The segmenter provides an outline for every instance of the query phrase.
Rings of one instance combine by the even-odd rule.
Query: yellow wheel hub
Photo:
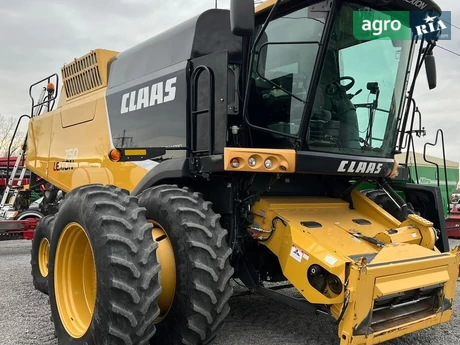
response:
[[[54,281],[56,302],[61,321],[67,332],[74,338],[80,338],[85,334],[89,327],[93,316],[96,298],[96,271],[94,255],[92,249],[88,236],[82,227],[77,223],[70,223],[64,229],[59,239],[55,260],[55,272]]]
[[[162,226],[158,223],[150,220],[149,222],[153,224],[152,235],[153,239],[158,242],[157,256],[161,266],[160,279],[162,288],[162,292],[158,300],[158,305],[160,309],[160,314],[155,323],[159,322],[166,316],[170,309],[174,299],[176,283],[176,268],[174,254],[172,245]]]
[[[47,277],[48,275],[49,252],[49,249],[50,245],[48,239],[44,238],[43,238],[40,243],[38,251],[38,264],[40,273],[43,277]]]

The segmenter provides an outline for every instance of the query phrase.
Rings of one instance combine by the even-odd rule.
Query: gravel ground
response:
[[[298,311],[259,296],[232,297],[230,304],[231,312],[226,321],[226,326],[221,331],[214,344],[219,345],[241,344],[264,345],[338,345],[337,330],[330,317],[322,315],[316,316]],[[9,241],[0,243],[0,345],[57,345],[53,332],[53,326],[50,320],[48,297],[33,289],[30,271],[30,241]],[[451,345],[460,344],[460,302],[455,305],[454,318],[449,324],[445,324],[385,343],[391,345],[415,344],[426,345],[436,344]],[[457,287],[457,298],[460,298],[460,287]],[[460,245],[460,240],[455,243]]]

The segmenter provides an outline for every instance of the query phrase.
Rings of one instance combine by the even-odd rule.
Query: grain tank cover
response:
[[[190,73],[194,69],[192,59],[227,50],[229,63],[241,63],[242,39],[231,33],[229,10],[212,9],[137,45],[121,53],[111,62],[107,94],[107,106],[113,145],[118,148],[137,147],[173,147],[177,148],[186,147],[189,81]]]
[[[230,29],[229,10],[212,9],[190,19],[139,44],[119,54],[113,63],[110,70],[109,89],[184,61],[224,50],[228,50],[230,57],[230,61],[237,62],[241,61],[241,38],[233,35]]]

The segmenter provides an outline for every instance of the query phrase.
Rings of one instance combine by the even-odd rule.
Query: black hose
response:
[[[404,220],[408,217],[408,206],[405,200],[401,198],[401,196],[394,191],[385,179],[383,179],[381,185],[384,190],[389,194],[398,205],[401,210],[401,215]]]

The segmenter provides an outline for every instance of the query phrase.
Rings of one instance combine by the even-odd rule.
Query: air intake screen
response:
[[[107,65],[109,60],[116,55],[116,52],[101,50],[95,50],[81,57],[66,65],[62,68],[62,75],[67,98],[67,99],[71,99],[83,94],[96,90],[107,85]]]

